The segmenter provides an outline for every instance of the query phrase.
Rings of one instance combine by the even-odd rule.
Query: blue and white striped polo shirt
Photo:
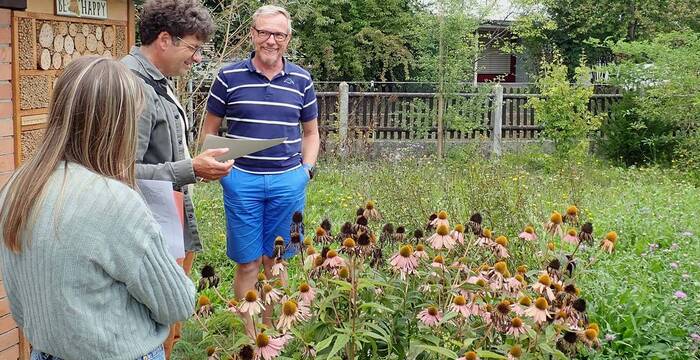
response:
[[[318,118],[318,111],[313,83],[308,71],[284,59],[283,71],[270,80],[256,70],[252,62],[253,53],[247,60],[224,66],[213,81],[207,103],[207,110],[215,115],[226,119],[228,124],[227,137],[242,139],[259,139],[288,138],[282,144],[236,159],[234,167],[243,171],[259,174],[275,174],[291,170],[301,166],[301,134],[300,123]]]

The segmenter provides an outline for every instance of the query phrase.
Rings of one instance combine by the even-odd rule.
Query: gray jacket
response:
[[[136,177],[142,179],[161,180],[173,182],[174,189],[184,193],[185,207],[184,247],[186,251],[201,251],[202,247],[198,232],[190,190],[190,186],[185,186],[196,182],[192,161],[185,156],[185,145],[186,137],[180,124],[184,115],[176,105],[157,93],[154,88],[141,79],[144,83],[145,105],[138,124],[138,137],[136,155]],[[164,76],[143,54],[138,47],[133,47],[128,55],[121,60],[128,67],[139,74],[165,86],[171,86]]]

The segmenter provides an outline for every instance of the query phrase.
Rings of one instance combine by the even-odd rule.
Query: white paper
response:
[[[176,259],[185,257],[184,245],[183,228],[173,194],[173,186],[171,182],[165,181],[137,179],[136,181],[138,188],[146,203],[150,209],[156,221],[160,224],[163,237],[166,241],[167,247],[171,255]]]
[[[249,154],[280,144],[288,138],[279,138],[264,140],[236,139],[216,136],[214,135],[208,134],[205,138],[203,145],[203,151],[205,150],[219,148],[229,148],[228,152],[216,158],[219,161],[225,161],[238,158],[243,156]]]

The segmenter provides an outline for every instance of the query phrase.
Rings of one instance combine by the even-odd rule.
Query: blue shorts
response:
[[[234,168],[228,175],[220,180],[223,189],[226,218],[227,242],[227,257],[240,264],[248,263],[256,260],[263,255],[274,257],[274,241],[277,236],[282,236],[287,244],[290,238],[290,229],[293,213],[297,211],[303,212],[305,204],[305,195],[309,177],[307,171],[301,166],[295,169],[279,174],[265,175],[251,174]],[[285,258],[294,254],[291,250],[284,254]]]

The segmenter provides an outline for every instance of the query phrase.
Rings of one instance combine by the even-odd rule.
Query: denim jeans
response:
[[[147,354],[139,357],[134,360],[165,360],[165,354],[162,344],[155,349]],[[63,360],[63,359],[41,352],[32,349],[30,360]]]

